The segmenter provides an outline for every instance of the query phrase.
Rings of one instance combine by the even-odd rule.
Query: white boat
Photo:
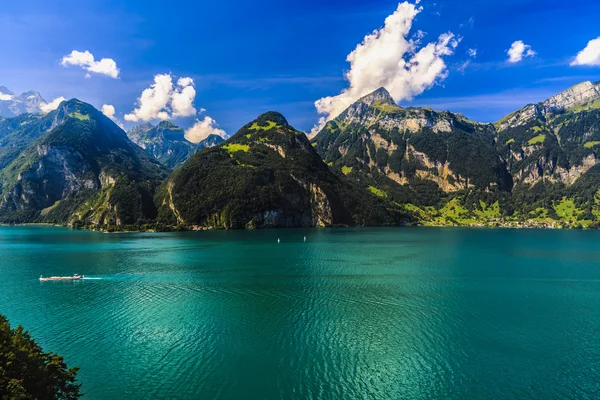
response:
[[[41,275],[39,279],[41,280],[39,281],[71,281],[80,280],[84,278],[84,275],[81,275],[75,274],[71,277],[67,276],[67,277],[54,276],[50,277],[44,277]]]

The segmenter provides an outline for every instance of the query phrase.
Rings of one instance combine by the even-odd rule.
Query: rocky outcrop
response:
[[[565,111],[586,103],[592,100],[600,99],[600,84],[594,84],[590,81],[586,81],[573,86],[562,92],[544,101],[540,105],[541,112],[545,117],[549,114]]]
[[[591,102],[600,100],[600,83],[594,83],[587,81],[573,86],[558,94],[548,99],[536,104],[530,104],[500,120],[496,125],[500,131],[529,124],[537,120],[544,122],[552,115],[577,108]]]

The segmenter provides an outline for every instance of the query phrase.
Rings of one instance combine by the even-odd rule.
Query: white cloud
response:
[[[56,109],[57,109],[61,102],[65,101],[66,99],[62,96],[55,99],[48,103],[44,103],[40,105],[41,112],[48,113]]]
[[[121,129],[125,129],[125,128],[122,122],[117,119],[116,115],[116,111],[114,106],[109,104],[104,104],[101,109],[101,112],[107,117],[117,124]]]
[[[9,101],[13,99],[14,97],[13,95],[2,93],[4,92],[0,92],[0,101]]]
[[[189,141],[194,143],[198,143],[205,139],[210,135],[216,135],[220,136],[225,139],[227,133],[223,130],[218,128],[218,125],[214,119],[208,116],[207,116],[202,120],[196,120],[195,124],[186,130],[185,134],[185,138]]]
[[[600,37],[589,41],[586,47],[578,53],[574,61],[569,65],[574,66],[600,66]]]
[[[196,114],[196,110],[193,105],[196,93],[193,80],[192,78],[180,78],[174,86],[172,76],[168,74],[159,74],[154,77],[154,83],[144,90],[137,101],[137,107],[129,114],[124,115],[125,120],[136,122],[140,121],[163,120],[178,117],[192,116]]]
[[[112,120],[115,120],[116,117],[115,116],[116,111],[114,106],[109,104],[104,104],[101,109],[101,112],[106,116]]]
[[[195,89],[193,85],[194,83],[192,78],[186,77],[188,78],[179,78],[177,85],[173,92],[171,102],[173,113],[173,117],[186,116],[190,116],[195,114],[196,110],[193,105],[196,94]]]
[[[477,55],[477,49],[470,48],[467,50],[467,54],[471,57],[475,58]]]
[[[96,62],[93,54],[88,51],[80,52],[74,49],[70,54],[63,57],[61,63],[65,67],[72,65],[81,67],[89,73],[85,76],[87,78],[91,77],[91,73],[101,74],[113,78],[118,78],[120,70],[118,69],[115,60],[108,58],[104,58]]]
[[[396,102],[414,97],[447,77],[448,71],[443,57],[451,55],[461,39],[455,39],[451,32],[440,35],[436,41],[419,48],[421,35],[417,34],[414,39],[407,39],[414,19],[418,13],[422,11],[422,7],[417,8],[414,4],[405,2],[399,4],[395,12],[386,18],[384,27],[365,36],[362,42],[348,55],[347,60],[350,64],[350,69],[346,74],[346,78],[349,82],[349,87],[336,96],[326,97],[315,102],[316,109],[323,116],[312,130],[312,134],[318,132],[326,122],[334,118],[359,98],[383,86],[388,90]]]
[[[526,44],[522,40],[518,40],[513,42],[510,49],[506,51],[509,56],[508,62],[512,63],[516,63],[521,61],[525,57],[534,57],[537,53],[532,50],[531,46]]]

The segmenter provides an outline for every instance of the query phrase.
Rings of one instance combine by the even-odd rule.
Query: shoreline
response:
[[[461,224],[438,224],[427,222],[412,223],[401,225],[376,225],[354,226],[300,227],[268,227],[249,229],[233,229],[209,227],[200,227],[196,225],[188,226],[171,226],[164,229],[156,229],[156,227],[145,229],[140,227],[139,229],[134,226],[127,226],[120,230],[119,227],[107,227],[91,226],[73,227],[68,224],[48,223],[22,223],[14,224],[0,223],[0,227],[22,227],[26,226],[39,227],[59,227],[71,229],[109,234],[142,233],[192,232],[221,231],[237,230],[242,231],[281,229],[326,229],[349,228],[386,228],[421,227],[444,228],[480,228],[503,229],[534,229],[557,230],[563,229],[572,230],[599,230],[599,227],[588,227],[580,225],[573,226],[569,223],[562,221],[547,221],[545,222],[530,220],[520,222],[514,221],[506,222],[488,222]]]

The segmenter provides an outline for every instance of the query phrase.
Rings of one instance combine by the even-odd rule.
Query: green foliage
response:
[[[278,126],[277,122],[271,121],[267,121],[267,125],[264,126],[260,125],[256,122],[253,123],[249,129],[252,130],[269,130],[278,127]]]
[[[376,108],[377,109],[386,113],[390,113],[395,112],[401,110],[401,107],[397,106],[396,104],[385,101],[379,100],[378,100],[373,103],[372,107]]]
[[[373,186],[369,186],[368,188],[370,192],[379,197],[386,197],[386,193],[383,191]]]
[[[222,148],[229,152],[231,154],[240,151],[247,152],[251,149],[248,145],[244,144],[231,143],[229,144],[223,145]]]
[[[347,175],[351,173],[353,169],[353,167],[343,166],[341,170],[344,175]]]
[[[530,139],[528,142],[529,145],[532,145],[544,143],[546,136],[545,134],[540,134]],[[538,127],[533,127],[536,128],[540,128]],[[535,128],[534,131],[536,131]],[[538,130],[539,132],[539,129]]]
[[[81,113],[76,111],[76,112],[69,113],[68,116],[72,118],[75,118],[81,121],[88,121],[90,120],[90,116],[89,115],[85,115]]]
[[[52,353],[44,352],[41,348],[21,326],[11,328],[9,322],[4,316],[0,315],[0,398],[8,400],[26,400],[43,399],[70,400],[80,398],[80,385],[76,383],[76,374],[79,368],[72,368],[68,369],[62,357]]]
[[[598,145],[600,145],[600,141],[589,141],[585,143],[584,142],[584,147],[588,149],[590,149]]]

